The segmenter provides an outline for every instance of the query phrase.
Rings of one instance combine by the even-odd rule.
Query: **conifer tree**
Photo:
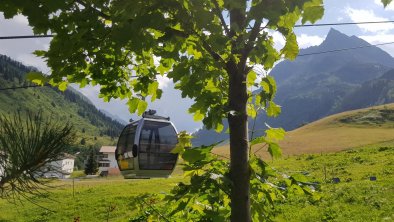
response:
[[[85,165],[85,169],[84,171],[86,175],[93,175],[97,173],[98,171],[98,165],[96,157],[96,154],[94,148],[90,148],[89,156],[88,157],[87,161]]]

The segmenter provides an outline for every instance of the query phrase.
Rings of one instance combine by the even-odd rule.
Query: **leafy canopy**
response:
[[[81,87],[100,84],[100,96],[106,101],[115,98],[127,99],[130,111],[141,114],[147,107],[146,99],[154,100],[161,97],[162,91],[158,86],[157,75],[166,75],[176,83],[176,88],[182,90],[182,96],[192,98],[196,102],[189,108],[195,120],[201,120],[209,128],[222,129],[222,119],[231,111],[228,107],[229,67],[236,67],[249,77],[247,83],[251,91],[254,85],[263,89],[255,100],[250,99],[249,115],[255,116],[256,107],[262,106],[270,116],[277,116],[281,108],[273,103],[272,99],[276,89],[272,78],[255,73],[252,68],[261,64],[267,71],[281,58],[294,59],[298,52],[298,47],[293,29],[294,24],[301,19],[301,23],[314,22],[323,15],[322,0],[251,0],[247,1],[229,0],[156,0],[146,1],[124,0],[78,0],[50,1],[46,0],[26,1],[3,0],[0,9],[6,18],[11,18],[19,13],[28,17],[29,22],[36,34],[51,33],[55,34],[48,51],[36,51],[35,54],[46,59],[53,73],[48,77],[44,78],[31,74],[31,79],[40,84],[48,81],[62,89],[66,88],[69,83],[79,83]],[[279,50],[274,49],[273,32],[279,32],[286,40],[285,46]],[[240,22],[230,24],[229,13],[237,9],[245,19]]]

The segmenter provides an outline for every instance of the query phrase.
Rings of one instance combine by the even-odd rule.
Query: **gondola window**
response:
[[[161,122],[145,121],[141,132],[140,139],[139,162],[139,168],[143,170],[172,170],[174,166],[177,159],[177,155],[169,152],[176,146],[177,142],[176,132],[170,123],[166,122]]]
[[[124,130],[119,138],[118,144],[117,155],[118,164],[124,169],[134,169],[134,156],[132,155],[134,142],[135,135],[136,133],[137,125],[131,125],[127,126],[126,130]]]

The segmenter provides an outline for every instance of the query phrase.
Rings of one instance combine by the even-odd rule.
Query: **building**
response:
[[[102,146],[100,150],[100,154],[98,160],[99,170],[99,174],[103,176],[110,175],[119,175],[120,173],[115,157],[115,151],[116,147],[114,146]]]
[[[47,165],[45,166],[41,172],[42,177],[47,178],[57,178],[62,179],[69,178],[74,169],[74,166],[75,156],[68,154],[65,153],[60,160],[51,162]]]

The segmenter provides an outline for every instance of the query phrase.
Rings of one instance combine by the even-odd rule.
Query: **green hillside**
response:
[[[394,103],[369,108],[350,111],[341,113],[324,118],[291,131],[287,132],[284,140],[280,142],[284,156],[317,153],[325,153],[346,150],[350,148],[390,141],[394,140]],[[266,149],[260,149],[265,144],[258,144],[253,147],[253,150],[258,150],[257,154],[266,159],[271,157]],[[215,152],[221,155],[229,156],[229,146],[225,145],[215,149]]]
[[[345,150],[353,147],[364,146],[370,144],[374,144],[394,140],[394,103],[385,105],[345,112],[327,117],[287,133],[285,139],[281,143],[282,148],[285,155],[330,152]]]
[[[36,112],[41,111],[48,118],[52,119],[53,121],[70,122],[72,123],[77,134],[77,146],[87,147],[92,146],[97,147],[103,145],[113,145],[116,141],[118,135],[123,126],[118,122],[113,120],[102,113],[85,97],[71,88],[63,92],[51,87],[42,87],[0,90],[0,114],[9,115],[16,112],[24,113],[28,111]],[[4,55],[0,55],[0,89],[33,85],[25,79],[25,73],[36,70],[32,67],[27,67],[22,64],[11,59]]]

